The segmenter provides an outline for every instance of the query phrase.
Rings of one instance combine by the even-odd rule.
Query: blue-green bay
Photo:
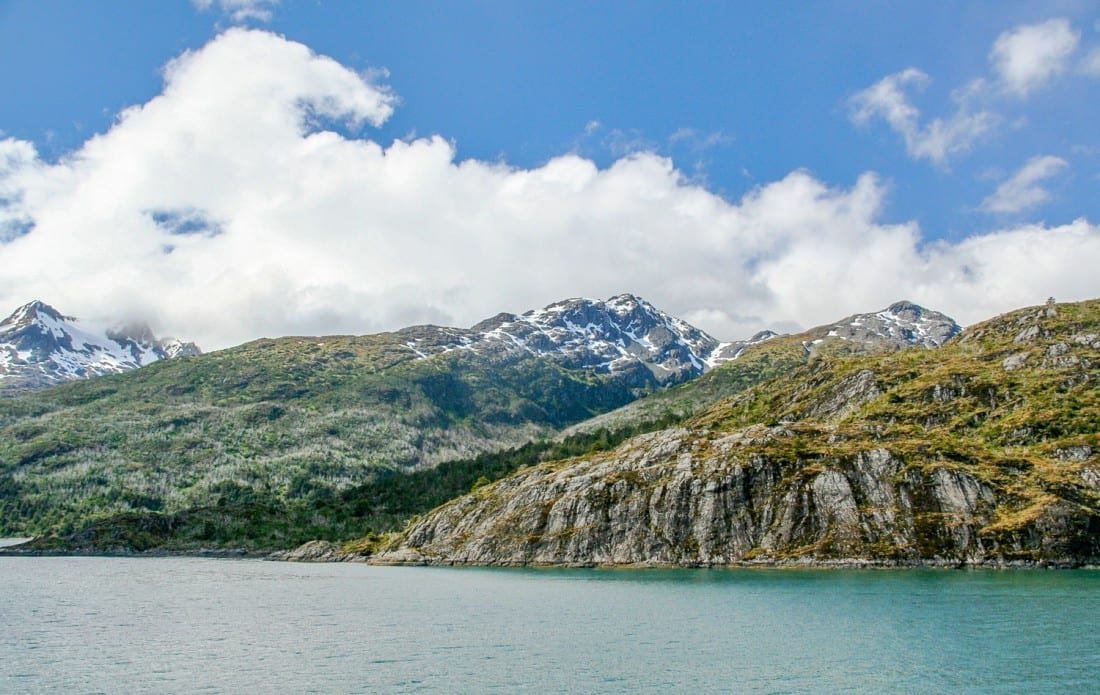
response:
[[[316,565],[188,558],[46,558],[0,558],[0,692],[331,692],[720,692],[1085,692],[1095,689],[1100,671],[1100,572],[1093,571],[511,570],[376,567],[352,564]]]

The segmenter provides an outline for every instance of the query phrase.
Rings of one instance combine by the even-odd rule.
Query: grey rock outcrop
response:
[[[323,540],[313,540],[291,550],[274,552],[265,558],[269,560],[295,562],[361,562],[367,560],[364,556],[346,552],[337,544]]]
[[[899,301],[878,312],[854,315],[830,325],[810,330],[814,335],[810,342],[811,346],[826,338],[835,338],[878,347],[884,350],[894,350],[917,346],[928,348],[936,348],[961,332],[961,327],[951,318],[939,312],[930,310],[908,301]]]
[[[761,444],[780,443],[791,435],[785,428],[758,426],[714,439],[703,433],[680,429],[639,436],[612,453],[568,464],[555,463],[529,469],[447,504],[408,527],[398,550],[378,556],[378,562],[507,565],[654,565],[707,566],[745,563],[828,562],[953,565],[1010,563],[1021,559],[1059,563],[1082,553],[1100,556],[1100,539],[1088,536],[1089,515],[1066,504],[1053,505],[1025,526],[999,533],[996,526],[998,500],[993,490],[970,473],[949,463],[915,467],[885,447],[808,461],[759,453]]]

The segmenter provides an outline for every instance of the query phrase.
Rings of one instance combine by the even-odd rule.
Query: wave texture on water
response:
[[[0,692],[242,692],[264,687],[282,692],[717,692],[1090,692],[1100,670],[1100,572],[1014,572],[746,570],[542,570],[391,568],[341,564],[313,565],[190,558],[0,558]]]

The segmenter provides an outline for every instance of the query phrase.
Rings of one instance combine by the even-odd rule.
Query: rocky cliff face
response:
[[[793,437],[789,429],[757,427],[709,440],[690,430],[672,430],[642,436],[608,456],[598,457],[559,469],[551,465],[522,472],[488,489],[459,499],[408,527],[401,552],[390,557],[403,560],[496,565],[556,564],[573,565],[623,564],[701,566],[759,562],[854,560],[890,564],[976,564],[1021,561],[1071,564],[1100,557],[1100,517],[1096,510],[1065,499],[1052,500],[1022,526],[996,525],[1010,498],[974,473],[948,465],[914,465],[913,459],[884,447],[807,461],[761,452],[760,444]],[[1078,469],[1077,493],[1094,501],[1100,496],[1096,465]]]
[[[378,561],[492,564],[648,564],[698,566],[761,562],[864,562],[884,564],[1080,564],[1100,561],[1100,406],[1095,384],[1100,372],[1100,301],[1023,310],[974,327],[947,348],[838,360],[820,360],[713,407],[679,427],[636,437],[612,452],[532,467],[453,501],[409,525],[397,549],[379,556]]]

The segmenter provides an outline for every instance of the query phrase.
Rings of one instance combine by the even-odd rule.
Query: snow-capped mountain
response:
[[[649,369],[658,382],[678,381],[705,371],[707,358],[719,344],[714,338],[680,319],[660,311],[647,302],[631,294],[621,294],[606,300],[570,299],[519,315],[503,314],[476,325],[472,330],[482,333],[481,343],[512,343],[534,354],[557,356],[563,365],[572,368],[586,368],[598,371],[620,372],[640,364]]]
[[[399,332],[408,347],[424,358],[443,352],[465,350],[484,355],[530,355],[554,359],[564,367],[623,375],[636,372],[640,380],[662,384],[678,382],[699,375],[708,368],[707,359],[720,344],[717,340],[682,320],[664,313],[642,299],[630,294],[620,294],[605,301],[588,299],[568,299],[520,315],[503,313],[481,322],[469,329],[448,329],[426,326],[410,328]]]
[[[898,349],[914,346],[929,348],[938,347],[962,330],[961,326],[945,314],[927,309],[908,301],[899,301],[878,312],[852,315],[833,324],[814,329],[812,338],[807,341],[807,350],[831,338],[871,345],[884,349]]]
[[[0,324],[0,392],[9,393],[45,387],[66,381],[128,371],[165,358],[201,354],[196,345],[172,338],[157,340],[147,325],[137,324],[103,332],[84,325],[75,318],[63,315],[51,306],[37,300],[20,307]]]
[[[744,351],[778,336],[773,331],[763,331],[746,340],[722,342],[632,294],[621,294],[605,300],[569,299],[518,315],[503,312],[468,329],[420,326],[403,329],[392,335],[420,358],[457,350],[506,361],[526,356],[547,357],[567,368],[614,375],[638,387],[662,386],[689,380],[725,362],[739,358]],[[97,331],[37,300],[19,308],[0,325],[0,394],[44,387],[64,381],[126,371],[166,358],[199,354],[197,346],[171,338],[157,339],[146,325],[133,325],[104,332]],[[917,345],[935,347],[962,330],[951,318],[908,302],[898,302],[879,312],[856,315],[806,333],[805,348],[812,353],[822,342],[838,340],[884,349],[897,349]]]
[[[605,301],[588,299],[568,299],[521,315],[502,313],[467,329],[421,326],[399,331],[407,347],[422,358],[454,350],[466,350],[478,353],[529,354],[554,359],[564,366],[591,370],[600,373],[627,374],[634,372],[663,386],[693,378],[724,362],[736,359],[747,349],[778,336],[773,331],[762,331],[744,341],[723,342],[631,294],[620,294]],[[944,315],[907,302],[898,302],[879,312],[851,316],[835,324],[815,329],[807,349],[828,339],[846,340],[887,349],[898,349],[915,345],[936,346],[961,330],[955,322]]]

